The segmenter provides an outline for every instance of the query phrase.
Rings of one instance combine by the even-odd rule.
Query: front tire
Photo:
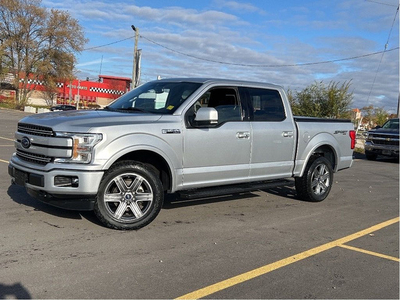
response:
[[[319,202],[324,200],[328,195],[331,189],[333,181],[333,172],[332,167],[330,161],[323,157],[315,157],[311,158],[307,165],[303,175],[304,176],[295,178],[295,185],[297,193],[299,198],[306,201],[315,202]]]
[[[99,190],[94,208],[94,211],[99,220],[106,226],[114,229],[125,230],[137,230],[147,225],[154,220],[160,211],[163,204],[163,188],[160,180],[151,167],[134,161],[122,161],[117,163],[105,173],[100,184]]]
[[[365,153],[367,160],[376,160],[377,158],[377,154],[373,152],[367,151],[366,149]]]

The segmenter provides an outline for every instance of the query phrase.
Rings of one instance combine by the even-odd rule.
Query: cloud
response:
[[[213,2],[215,6],[221,9],[226,9],[237,12],[242,13],[254,13],[265,14],[265,11],[260,9],[260,8],[250,3],[248,3],[233,1],[217,0]]]
[[[202,7],[200,3],[186,3],[181,6],[154,7],[151,0],[144,7],[130,1],[90,1],[90,10],[87,1],[79,0],[50,1],[44,0],[45,4],[51,7],[68,10],[84,27],[91,41],[85,48],[102,45],[110,45],[83,52],[79,58],[79,69],[94,67],[93,74],[98,74],[100,58],[104,55],[103,74],[130,77],[132,71],[133,39],[125,40],[135,34],[130,27],[133,23],[140,30],[139,47],[142,51],[142,81],[154,80],[159,74],[163,77],[220,77],[277,83],[293,90],[300,90],[318,80],[343,82],[351,80],[354,98],[353,107],[363,107],[369,103],[392,109],[396,107],[399,90],[399,50],[371,56],[343,61],[303,66],[265,67],[269,65],[294,65],[300,63],[319,62],[359,56],[383,50],[393,22],[397,1],[387,0],[394,7],[360,0],[332,1],[298,2],[291,6],[280,2],[215,0]],[[398,26],[395,22],[389,41],[389,49],[399,46]],[[117,44],[109,44],[120,40]]]

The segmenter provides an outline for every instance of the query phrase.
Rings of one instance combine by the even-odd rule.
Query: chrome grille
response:
[[[383,145],[390,145],[399,146],[399,137],[394,135],[386,134],[370,134],[369,138],[374,144]]]
[[[17,131],[26,134],[34,135],[39,136],[50,137],[54,136],[54,134],[51,128],[49,127],[34,125],[22,123],[20,123],[19,122]]]
[[[50,162],[51,162],[51,158],[43,155],[34,154],[25,152],[18,149],[16,150],[16,154],[19,158],[29,162],[45,165]]]

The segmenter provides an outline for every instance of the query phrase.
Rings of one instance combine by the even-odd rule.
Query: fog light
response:
[[[72,187],[77,188],[79,185],[79,180],[77,176],[55,176],[54,181],[54,185],[58,187]]]

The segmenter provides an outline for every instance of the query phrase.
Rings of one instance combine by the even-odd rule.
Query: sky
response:
[[[95,1],[79,0],[42,0],[42,6],[68,11],[72,17],[78,20],[89,40],[81,53],[77,54],[76,78],[96,80],[100,74],[132,78],[134,39],[135,34],[130,25],[134,25],[139,31],[138,49],[142,51],[141,66],[141,83],[154,80],[159,76],[163,78],[180,77],[212,77],[274,83],[294,92],[299,92],[313,83],[322,81],[327,85],[331,82],[343,83],[351,81],[350,90],[353,94],[352,108],[360,108],[371,105],[382,108],[391,113],[396,113],[399,94],[399,21],[398,8],[399,0],[280,0],[249,0],[241,1],[219,0],[116,0],[112,1],[100,0]]]

